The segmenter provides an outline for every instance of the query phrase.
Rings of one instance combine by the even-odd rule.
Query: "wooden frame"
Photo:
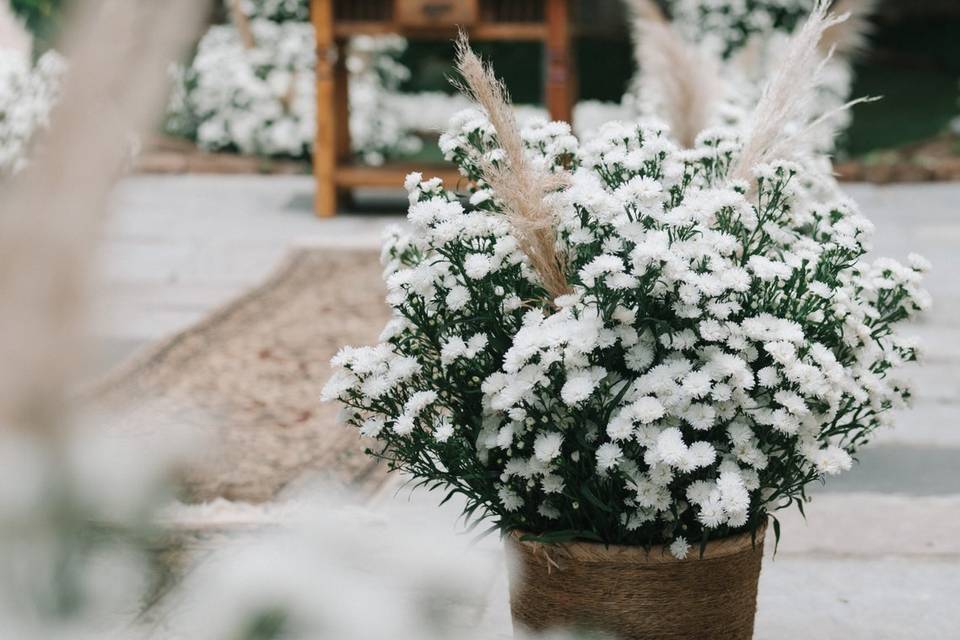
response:
[[[352,188],[362,186],[399,186],[413,167],[394,164],[377,167],[359,165],[352,162],[348,121],[348,83],[344,52],[347,39],[352,36],[366,34],[398,33],[412,39],[453,39],[457,26],[453,24],[418,26],[401,24],[392,18],[373,21],[336,20],[335,0],[311,0],[310,13],[316,33],[316,82],[317,118],[314,154],[315,212],[320,217],[333,216],[348,199]],[[544,4],[543,22],[492,22],[481,15],[466,29],[472,40],[523,40],[543,42],[545,55],[544,99],[551,118],[571,122],[576,89],[569,0],[542,0]],[[450,164],[429,167],[429,172],[442,178],[448,184],[457,184],[460,174]],[[408,0],[393,0],[398,4]]]

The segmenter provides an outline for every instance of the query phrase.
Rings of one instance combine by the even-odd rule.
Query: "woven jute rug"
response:
[[[260,503],[274,498],[286,487],[308,476],[367,494],[381,485],[386,471],[364,454],[365,444],[353,429],[336,422],[337,406],[320,403],[320,392],[330,374],[329,360],[341,346],[374,343],[388,316],[377,255],[371,251],[347,251],[313,248],[296,250],[266,283],[212,314],[197,325],[159,344],[112,372],[88,394],[96,407],[110,416],[110,427],[128,432],[156,435],[166,429],[186,430],[199,454],[183,473],[184,501],[205,502],[219,498]]]

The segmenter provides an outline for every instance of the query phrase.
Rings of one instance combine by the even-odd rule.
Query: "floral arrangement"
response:
[[[14,50],[0,49],[0,175],[14,173],[20,170],[26,165],[29,152],[37,132],[48,126],[50,113],[59,95],[60,83],[65,67],[63,59],[55,52],[44,53],[33,66],[28,56]]]
[[[366,163],[378,165],[393,156],[415,153],[421,149],[422,142],[403,115],[412,113],[410,108],[405,111],[398,110],[397,103],[402,97],[399,86],[410,77],[410,70],[397,60],[406,49],[407,40],[395,35],[379,36],[358,36],[351,39],[348,48],[347,65],[351,75],[349,89],[350,127],[352,144]]]
[[[175,69],[174,93],[168,109],[167,131],[195,140],[202,149],[233,150],[256,155],[305,157],[311,154],[315,132],[315,46],[313,26],[306,20],[306,3],[289,0],[264,0],[240,4],[242,25],[213,25],[203,37],[189,66]],[[347,64],[350,75],[350,125],[353,150],[368,164],[382,164],[388,156],[418,151],[421,140],[404,126],[388,103],[410,71],[396,59],[406,48],[405,40],[396,36],[358,37],[351,39],[347,52]]]
[[[240,10],[250,18],[262,18],[278,22],[285,21],[307,21],[309,17],[309,0],[240,0]]]
[[[804,18],[828,5],[847,19],[838,18],[826,27],[818,44],[823,58],[814,88],[805,96],[806,108],[790,126],[794,129],[814,126],[816,130],[803,137],[814,154],[832,154],[838,134],[850,125],[849,99],[853,78],[851,60],[865,45],[875,0],[840,0],[832,3],[809,0],[724,0],[716,3],[699,0],[676,0],[668,4],[671,10],[671,21],[653,0],[631,0],[630,5],[636,37],[636,60],[640,69],[625,97],[624,104],[635,113],[674,119],[676,114],[696,110],[697,124],[672,122],[675,135],[686,146],[692,143],[692,136],[705,125],[742,126],[776,73],[790,66],[785,58]]]
[[[171,104],[168,130],[196,139],[201,148],[214,150],[235,149],[245,153],[269,155],[303,156],[309,153],[315,125],[311,116],[314,112],[313,35],[309,24],[256,19],[249,22],[255,44],[246,46],[235,27],[228,25],[213,25],[200,41],[195,57],[187,68],[176,70],[175,89]]]
[[[420,483],[465,498],[465,517],[488,518],[502,531],[521,530],[544,542],[580,539],[635,545],[667,544],[678,558],[710,539],[755,528],[777,509],[806,501],[806,485],[850,468],[856,451],[911,394],[897,370],[917,357],[917,345],[897,331],[900,324],[929,303],[919,283],[928,263],[913,255],[908,267],[889,259],[866,260],[872,224],[820,174],[771,155],[767,122],[751,130],[715,129],[701,132],[693,148],[682,150],[660,123],[609,123],[592,139],[581,145],[563,122],[517,129],[500,86],[467,48],[458,62],[471,94],[484,107],[456,117],[440,145],[474,187],[466,206],[434,179],[408,176],[410,232],[394,230],[383,247],[388,296],[394,315],[375,347],[345,348],[333,359],[335,371],[323,394],[344,404],[344,420],[373,442],[369,451]]]
[[[674,21],[687,39],[692,42],[702,42],[709,49],[727,59],[749,44],[753,37],[766,38],[776,32],[790,34],[807,17],[816,4],[816,0],[670,0],[668,4]]]

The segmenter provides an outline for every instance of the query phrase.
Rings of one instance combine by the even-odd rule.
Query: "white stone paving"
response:
[[[947,639],[960,637],[960,610],[954,603],[960,591],[960,397],[960,266],[956,256],[960,241],[960,184],[884,186],[852,185],[846,188],[877,225],[876,253],[902,259],[912,250],[926,255],[936,266],[927,283],[936,303],[933,310],[914,328],[927,344],[929,359],[914,372],[919,384],[915,409],[898,413],[895,427],[879,436],[876,449],[865,452],[863,467],[850,473],[850,479],[816,491],[805,523],[796,513],[784,514],[783,539],[777,558],[767,558],[761,582],[757,637],[774,639],[843,638],[847,640],[889,638]],[[214,308],[262,280],[294,244],[375,247],[384,224],[402,221],[399,216],[353,214],[320,221],[309,212],[312,184],[310,177],[137,176],[125,180],[115,196],[115,215],[106,236],[103,270],[106,282],[99,327],[114,362],[141,345],[190,325]],[[452,523],[457,513],[451,504],[438,514],[434,495],[384,492],[376,507],[391,517]],[[494,637],[510,637],[504,573],[491,578],[489,603],[478,618]],[[500,554],[494,539],[483,542],[478,552]]]

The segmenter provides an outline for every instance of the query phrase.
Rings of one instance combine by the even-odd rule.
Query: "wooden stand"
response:
[[[316,181],[315,212],[320,217],[334,216],[353,188],[363,186],[399,187],[413,167],[394,164],[376,167],[353,164],[349,138],[348,79],[344,53],[347,39],[354,35],[397,33],[411,39],[453,39],[460,26],[476,41],[511,40],[542,41],[545,53],[545,102],[552,119],[571,121],[576,85],[572,48],[571,19],[568,0],[311,0],[311,19],[315,28],[317,53],[316,76],[317,122],[314,155],[314,173]],[[430,174],[442,177],[447,184],[456,184],[461,177],[450,164],[429,168]]]

